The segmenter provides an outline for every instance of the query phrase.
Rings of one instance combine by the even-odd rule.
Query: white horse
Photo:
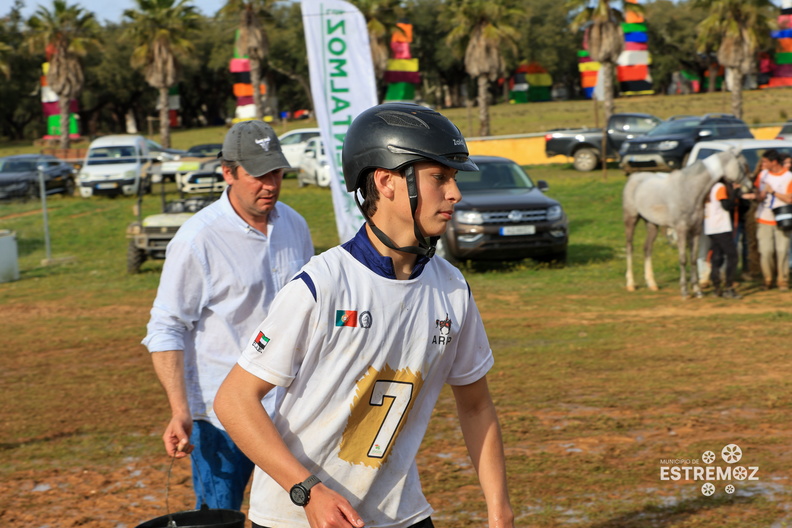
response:
[[[684,299],[688,297],[686,266],[691,263],[690,275],[695,297],[702,297],[695,260],[698,254],[698,244],[704,217],[704,202],[713,185],[723,177],[729,182],[737,182],[746,188],[750,183],[749,176],[750,170],[745,159],[738,151],[730,150],[712,155],[685,168],[668,173],[655,173],[643,172],[630,174],[623,192],[623,218],[625,226],[627,269],[626,278],[628,291],[635,291],[635,285],[632,268],[633,236],[638,220],[642,218],[647,222],[647,234],[644,247],[645,281],[650,290],[658,290],[653,272],[651,259],[652,247],[660,226],[672,228],[676,233],[679,256],[681,294]]]

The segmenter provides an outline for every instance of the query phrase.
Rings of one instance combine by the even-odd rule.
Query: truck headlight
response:
[[[553,205],[547,209],[547,221],[554,221],[558,220],[562,217],[563,213],[563,208],[559,205]]]
[[[128,170],[124,175],[125,179],[134,179],[137,177],[138,173],[138,171],[136,170]]]
[[[462,224],[467,224],[480,225],[484,222],[483,216],[479,211],[459,211],[455,212],[455,217],[458,222]]]
[[[88,174],[84,172],[80,172],[78,177],[79,177],[80,180],[86,180],[90,177],[89,176]]]
[[[663,151],[675,149],[679,144],[679,141],[668,140],[667,141],[663,141],[658,144],[658,149]]]

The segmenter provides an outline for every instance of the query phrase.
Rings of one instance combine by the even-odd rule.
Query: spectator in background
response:
[[[759,205],[756,211],[758,250],[765,289],[771,289],[775,277],[777,287],[782,291],[787,291],[789,287],[789,267],[790,239],[787,233],[778,227],[773,210],[792,202],[792,172],[784,168],[780,154],[774,149],[769,149],[763,153],[761,161],[761,170],[756,178],[755,184],[756,192],[744,195],[745,198],[759,200]]]
[[[712,250],[710,280],[714,288],[714,296],[735,299],[742,298],[734,289],[734,282],[737,266],[737,254],[735,241],[733,235],[732,213],[735,206],[734,194],[729,192],[727,185],[721,180],[712,187],[705,203],[704,232],[709,239]],[[721,270],[725,259],[726,267],[724,289],[721,285]]]
[[[278,201],[284,169],[290,167],[281,150],[279,140],[270,126],[260,121],[244,121],[236,124],[228,131],[220,154],[223,176],[228,186],[219,200],[200,211],[184,223],[168,246],[165,261],[144,344],[150,352],[155,371],[166,393],[171,409],[171,418],[162,438],[168,456],[181,458],[191,454],[196,505],[206,504],[211,508],[239,510],[254,465],[231,440],[214,413],[213,402],[218,388],[239,357],[239,353],[260,321],[267,315],[274,296],[313,255],[314,251],[306,221],[290,207]],[[274,395],[262,402],[270,413],[274,408]]]

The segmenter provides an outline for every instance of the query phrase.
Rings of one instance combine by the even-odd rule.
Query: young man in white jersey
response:
[[[775,209],[792,203],[792,173],[781,164],[780,154],[774,149],[769,149],[762,154],[762,170],[758,175],[755,182],[756,195],[745,195],[746,198],[751,197],[761,201],[756,211],[757,232],[756,234],[765,289],[771,289],[774,278],[777,274],[776,286],[782,291],[787,291],[789,287],[789,262],[790,240],[788,234],[777,225],[774,214]]]
[[[353,193],[367,221],[353,239],[312,259],[295,279],[283,289],[219,391],[214,410],[236,442],[256,464],[249,515],[254,527],[370,527],[387,528],[432,527],[431,508],[422,494],[415,458],[442,385],[451,384],[463,434],[486,499],[490,528],[512,528],[514,516],[509,502],[501,433],[485,375],[494,362],[481,318],[466,281],[456,268],[434,254],[434,243],[444,231],[461,196],[455,180],[456,170],[476,170],[459,129],[439,113],[415,104],[393,103],[376,106],[360,114],[349,127],[342,153],[347,190]],[[270,419],[259,400],[276,386],[286,387],[281,406]]]
[[[736,204],[733,196],[729,194],[728,189],[723,182],[719,181],[711,189],[705,204],[704,233],[708,237],[712,251],[710,280],[714,288],[714,296],[735,299],[741,298],[734,288],[737,265],[737,254],[736,245],[733,235],[733,224],[731,216]],[[725,261],[726,265],[725,288],[721,287],[721,269]]]

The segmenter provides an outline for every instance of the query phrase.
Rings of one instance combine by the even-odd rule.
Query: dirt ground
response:
[[[88,394],[83,401],[50,378],[63,401],[50,404],[40,418],[51,423],[44,435],[19,439],[1,432],[4,470],[0,482],[0,526],[15,528],[134,528],[143,522],[165,514],[194,508],[188,461],[175,462],[168,482],[169,461],[160,449],[159,438],[167,413],[165,400],[155,380],[147,355],[134,339],[145,325],[149,299],[142,297],[127,305],[80,309],[83,300],[43,301],[33,304],[17,303],[4,308],[5,325],[27,335],[10,337],[10,347],[34,340],[35,322],[68,311],[73,334],[62,337],[70,346],[50,346],[36,352],[36,359],[23,368],[50,373],[54,364],[65,374],[82,369],[86,347],[74,346],[83,324],[91,326],[93,318],[106,321],[109,328],[122,321],[129,335],[122,339],[127,345],[113,345],[113,333],[93,335],[90,346],[96,364],[118,366],[119,372],[104,372],[106,383],[121,385],[134,375],[148,384],[148,394],[143,400],[110,402],[100,395]],[[482,511],[479,487],[470,484],[472,472],[462,445],[443,447],[442,457],[423,449],[418,459],[426,489],[433,491],[430,499],[441,525],[450,526],[485,525],[485,518],[467,519],[464,504],[476,504],[468,510]],[[135,430],[147,437],[147,444],[158,447],[145,455],[115,456],[111,451],[106,461],[58,465],[59,459],[48,460],[47,449],[61,440],[85,434],[106,421],[108,430]],[[661,308],[591,313],[536,312],[540,316],[533,322],[544,326],[593,325],[608,320],[654,321],[713,317],[712,304],[679,301],[671,292],[668,303]],[[573,450],[550,439],[537,437],[517,446],[507,446],[507,455],[516,457],[538,452],[570,458],[576,451],[590,457],[613,457],[635,442],[635,434],[590,434],[577,437]],[[36,387],[31,380],[20,374],[23,367],[7,359],[0,363],[0,380],[9,387],[11,401],[0,398],[4,406],[0,430],[37,417],[23,416],[15,403]],[[700,439],[719,437],[718,417],[701,416],[685,423],[673,431],[643,431],[646,441],[660,445],[683,441],[694,430]],[[787,437],[792,433],[789,424],[771,420],[763,416],[745,417],[743,436]],[[585,409],[559,412],[538,411],[532,415],[537,424],[550,430],[587,417]],[[779,312],[777,303],[745,303],[718,305],[716,313],[755,315]],[[501,311],[494,307],[519,303],[518,297],[487,300],[482,294],[482,313],[485,323],[515,316],[509,307]],[[10,457],[31,446],[41,450],[42,461],[33,469],[20,470]],[[522,482],[514,494],[530,494],[542,498],[542,482]],[[467,479],[463,485],[445,486],[441,481],[448,474],[450,465]],[[608,527],[677,526],[674,522],[641,524],[640,518],[634,522],[616,520]],[[767,446],[780,459],[788,457],[786,444]],[[671,405],[652,412],[671,415],[684,413]],[[72,410],[67,419],[54,416],[60,404]],[[612,416],[608,419],[641,419],[633,416]],[[717,519],[709,523],[689,526],[719,526]],[[780,295],[773,291],[763,295]]]

